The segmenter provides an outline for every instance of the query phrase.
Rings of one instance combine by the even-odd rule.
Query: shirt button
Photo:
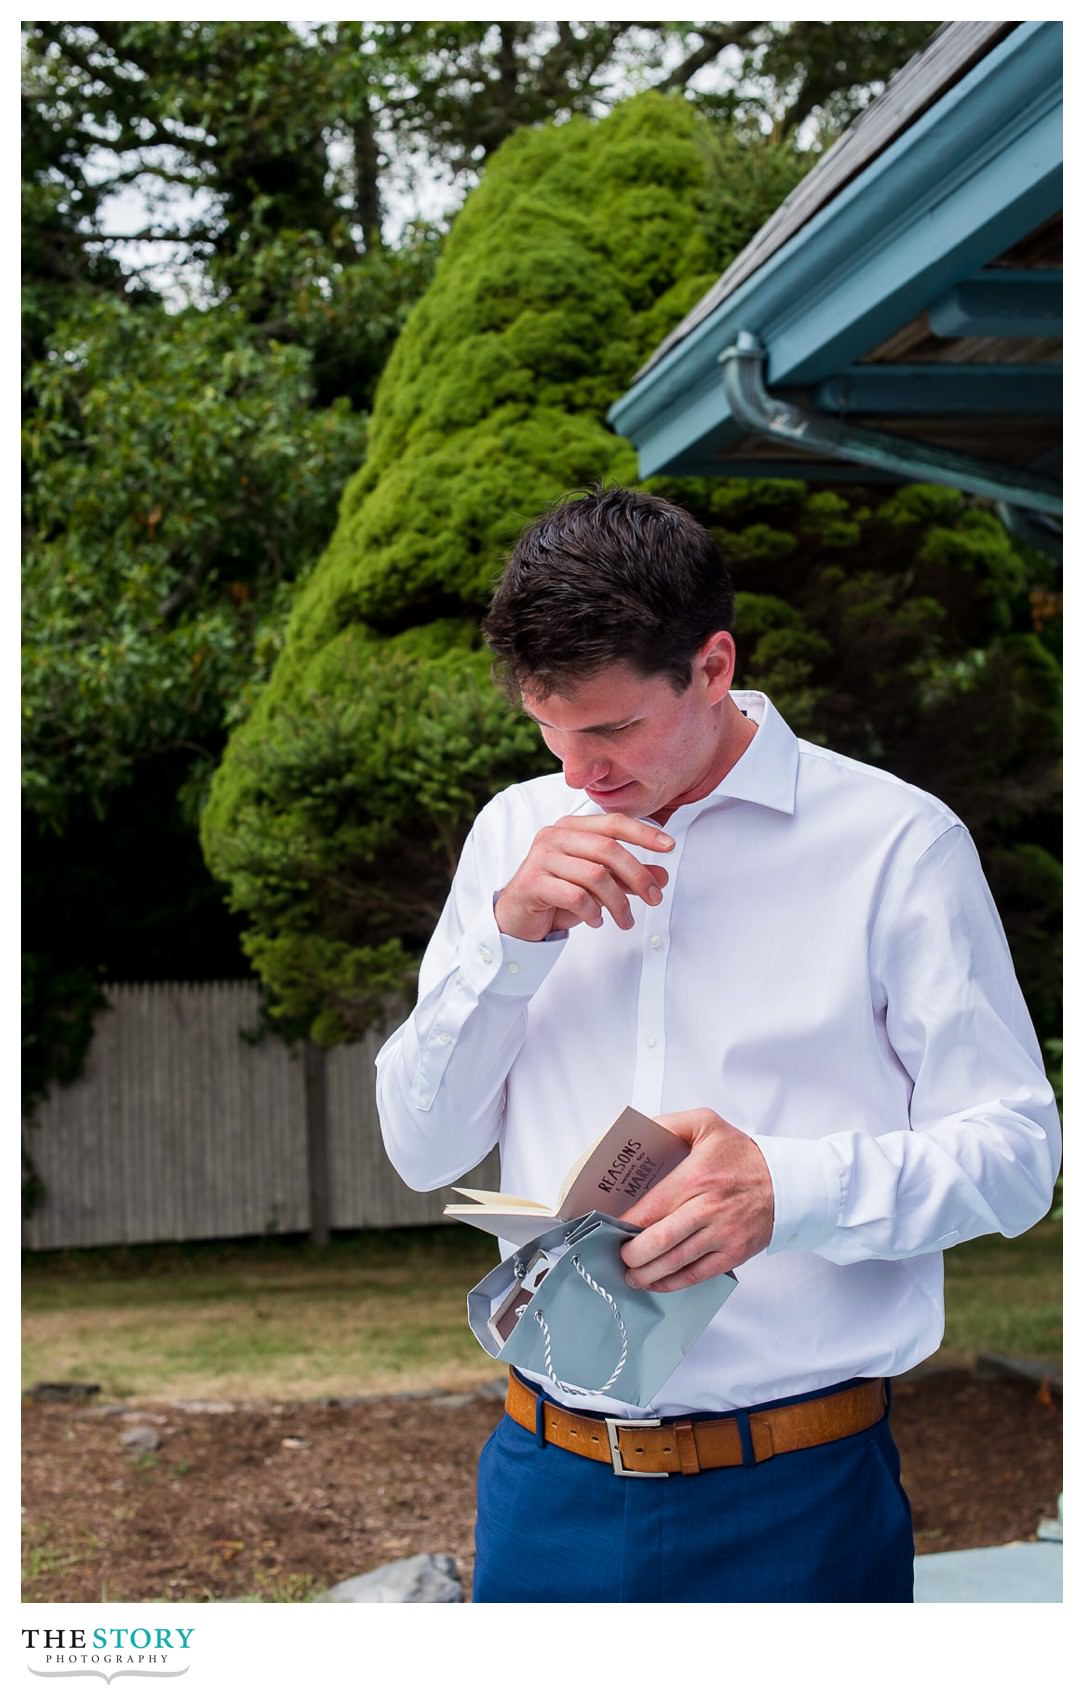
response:
[[[650,943],[653,950],[657,950],[661,948],[663,943],[663,938],[657,934],[651,937]]]
[[[519,973],[519,963],[512,961],[507,964],[507,972],[513,975]]]
[[[657,1042],[655,1036],[648,1035],[645,1039],[645,1043],[648,1048],[654,1048]]]
[[[451,1036],[446,1032],[442,1032],[437,1035],[437,1042],[442,1045],[448,1045],[451,1041]]]
[[[492,953],[488,948],[483,946],[480,951],[480,954],[483,961],[488,964],[492,961]]]

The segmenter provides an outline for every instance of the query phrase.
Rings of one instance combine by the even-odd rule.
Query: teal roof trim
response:
[[[1002,364],[956,364],[934,361],[917,364],[868,364],[854,366],[814,386],[812,400],[815,409],[852,415],[884,415],[898,418],[947,417],[996,412],[1060,418],[1063,410],[1063,379],[1060,365]]]
[[[1000,268],[959,284],[929,310],[930,329],[941,337],[1002,337],[1061,338],[1063,325],[1063,280],[1061,271],[1018,271]]]
[[[767,352],[771,388],[814,384],[836,375],[1061,209],[1062,29],[1058,22],[1021,24],[718,306],[714,312],[646,372],[610,409],[609,419],[639,450],[641,476],[688,469],[745,435],[730,414],[716,362],[741,329],[755,334]]]

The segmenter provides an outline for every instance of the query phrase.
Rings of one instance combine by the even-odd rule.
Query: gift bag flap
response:
[[[638,1230],[596,1211],[589,1215],[542,1235],[485,1277],[468,1298],[468,1313],[474,1335],[491,1356],[589,1393],[598,1391],[641,1408],[647,1406],[738,1283],[729,1273],[673,1293],[655,1294],[627,1286],[620,1244]],[[556,1247],[564,1239],[568,1252],[540,1285],[503,1348],[498,1350],[486,1326],[491,1310],[516,1279],[516,1263],[529,1258],[537,1247]],[[625,1361],[618,1376],[606,1387],[623,1353]],[[575,1268],[572,1258],[578,1259],[584,1274]]]

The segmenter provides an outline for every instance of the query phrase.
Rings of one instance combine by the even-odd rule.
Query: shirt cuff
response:
[[[539,942],[521,940],[504,935],[499,931],[491,904],[482,907],[472,924],[464,931],[459,950],[459,971],[475,993],[527,1000],[537,991],[561,954],[568,936],[566,931]]]
[[[843,1167],[830,1139],[800,1139],[751,1134],[768,1167],[774,1194],[774,1222],[772,1236],[766,1249],[769,1254],[785,1251],[815,1252],[838,1228],[842,1204]]]

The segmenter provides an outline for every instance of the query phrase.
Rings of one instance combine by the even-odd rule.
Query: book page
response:
[[[513,1195],[479,1189],[460,1187],[453,1187],[452,1190],[482,1206],[496,1208],[512,1207],[529,1210],[533,1210],[548,1214],[552,1213],[548,1207],[535,1201]],[[450,1206],[454,1209],[459,1206]]]
[[[474,1226],[518,1247],[554,1228],[562,1227],[564,1222],[558,1217],[541,1213],[537,1210],[529,1211],[511,1209],[506,1212],[492,1206],[473,1206],[465,1204],[446,1206],[444,1213],[446,1217]]]

